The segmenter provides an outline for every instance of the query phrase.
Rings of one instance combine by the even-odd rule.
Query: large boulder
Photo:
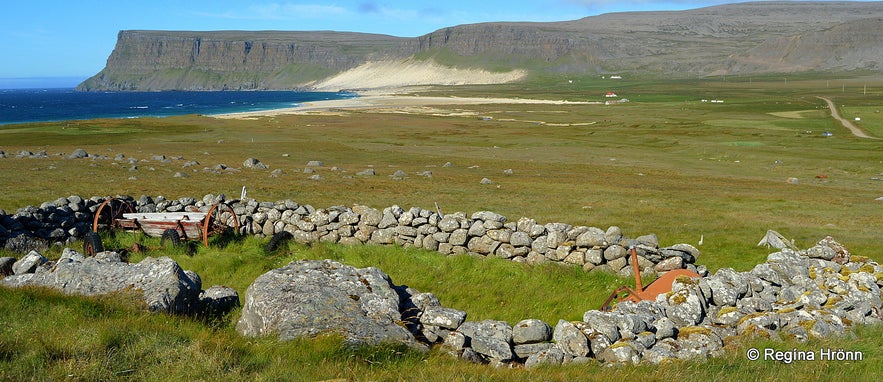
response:
[[[200,287],[179,266],[175,261],[167,257],[154,258],[149,257],[136,264],[124,263],[114,252],[104,252],[95,257],[85,257],[67,249],[60,259],[52,267],[40,272],[19,274],[0,279],[0,285],[11,287],[36,286],[57,289],[65,293],[92,296],[127,291],[141,293],[148,308],[153,311],[162,311],[172,313],[190,313],[199,307]]]
[[[359,269],[330,260],[293,261],[284,267],[272,270],[258,277],[247,290],[241,317],[237,324],[237,331],[246,336],[276,335],[281,341],[301,337],[311,337],[326,333],[341,334],[350,344],[374,344],[387,342],[402,343],[417,348],[424,348],[404,326],[399,308],[400,298],[387,275],[377,268],[371,267]]]

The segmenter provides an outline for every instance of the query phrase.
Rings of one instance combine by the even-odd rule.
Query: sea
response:
[[[0,125],[36,122],[45,122],[102,118],[126,118],[159,117],[193,114],[207,115],[267,110],[294,107],[306,102],[352,98],[358,96],[351,92],[262,91],[172,91],[150,92],[79,92],[72,88],[50,88],[48,89],[0,89]]]

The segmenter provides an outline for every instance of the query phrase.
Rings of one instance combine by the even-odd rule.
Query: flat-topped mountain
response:
[[[685,11],[612,13],[569,21],[546,23],[483,23],[448,27],[412,39],[385,35],[323,31],[311,32],[259,31],[122,31],[105,68],[79,86],[79,90],[160,90],[177,89],[200,90],[246,89],[358,88],[442,83],[449,84],[513,81],[531,73],[563,73],[577,75],[630,74],[649,76],[688,77],[727,74],[785,73],[823,71],[883,71],[883,2],[756,2],[716,6]]]

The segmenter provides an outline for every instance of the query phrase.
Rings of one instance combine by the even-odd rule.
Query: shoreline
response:
[[[224,119],[249,119],[261,117],[269,117],[327,112],[337,109],[352,109],[356,110],[375,109],[395,109],[428,106],[457,105],[502,104],[534,104],[557,105],[603,105],[603,102],[554,100],[519,98],[458,97],[454,96],[445,97],[431,96],[397,95],[392,93],[365,92],[354,98],[306,102],[298,106],[257,111],[227,113],[210,115],[210,117]]]

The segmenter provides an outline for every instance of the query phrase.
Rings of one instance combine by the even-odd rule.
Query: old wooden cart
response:
[[[133,231],[139,231],[150,237],[161,238],[161,246],[168,241],[173,245],[177,245],[183,240],[200,240],[208,247],[208,237],[231,231],[235,233],[239,233],[239,223],[238,218],[230,205],[226,203],[219,203],[212,206],[206,211],[154,212],[150,213],[136,212],[132,202],[121,198],[109,198],[101,204],[95,213],[92,232],[84,239],[84,252],[90,256],[104,250],[97,232],[103,229]],[[142,248],[139,244],[135,244],[134,250],[138,251]]]

